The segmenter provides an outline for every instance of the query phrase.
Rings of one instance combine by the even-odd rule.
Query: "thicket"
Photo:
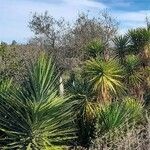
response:
[[[35,38],[31,39],[26,45],[20,45],[13,41],[10,46],[5,43],[1,43],[0,48],[0,59],[1,63],[0,76],[0,149],[24,150],[71,149],[78,149],[101,150],[105,149],[128,150],[132,149],[143,150],[148,150],[150,146],[150,112],[149,108],[150,98],[150,28],[148,19],[146,28],[138,28],[130,30],[124,35],[117,35],[118,23],[106,12],[104,11],[99,13],[98,17],[93,17],[85,13],[80,14],[72,26],[63,19],[56,19],[46,13],[42,14],[35,13],[29,23],[29,27],[35,34]]]

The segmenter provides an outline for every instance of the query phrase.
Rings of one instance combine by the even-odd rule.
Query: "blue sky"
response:
[[[29,28],[28,27],[28,22],[31,18],[32,17],[32,13],[37,12],[41,13],[45,11],[46,10],[48,10],[49,14],[57,18],[61,17],[61,16],[70,21],[74,20],[79,12],[89,10],[94,12],[102,9],[106,9],[110,10],[111,14],[119,21],[120,25],[119,33],[123,33],[129,29],[145,25],[145,18],[146,16],[150,16],[150,0],[0,0],[0,41],[11,42],[12,40],[16,40],[18,42],[26,42],[29,38],[33,36],[33,35]]]

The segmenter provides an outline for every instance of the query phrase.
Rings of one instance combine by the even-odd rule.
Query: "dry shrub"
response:
[[[132,127],[132,130],[130,127],[130,129],[128,128],[125,132],[121,130],[118,131],[118,130],[112,134],[113,133],[108,133],[101,137],[94,140],[92,146],[91,144],[90,150],[149,150],[150,146],[150,117],[146,117],[146,124],[143,125],[143,124],[136,126]]]

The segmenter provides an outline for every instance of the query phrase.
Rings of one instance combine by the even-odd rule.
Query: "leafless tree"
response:
[[[91,16],[89,12],[79,14],[75,22],[69,23],[66,22],[63,18],[57,19],[51,16],[46,12],[43,14],[39,14],[35,13],[32,18],[32,19],[29,23],[29,25],[30,29],[34,32],[36,36],[40,37],[41,40],[44,46],[44,48],[48,50],[48,52],[52,53],[56,59],[56,62],[61,69],[63,68],[71,69],[78,65],[83,60],[85,53],[85,48],[92,40],[96,39],[100,41],[105,45],[104,56],[109,54],[108,53],[108,48],[113,37],[116,33],[118,24],[114,18],[112,18],[110,14],[106,11],[102,11],[98,14],[95,15],[98,17],[95,17]]]

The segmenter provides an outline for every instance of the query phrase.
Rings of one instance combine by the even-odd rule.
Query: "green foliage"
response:
[[[139,28],[135,29],[129,30],[128,35],[130,40],[131,48],[132,51],[137,54],[144,49],[144,45],[145,47],[148,43],[149,45],[150,39],[150,31],[144,28]]]
[[[46,145],[50,145],[54,144],[55,145],[65,143],[69,140],[74,138],[75,130],[73,122],[74,118],[72,109],[75,101],[71,101],[67,98],[62,98],[58,97],[57,92],[57,79],[58,75],[55,74],[55,67],[52,62],[52,60],[47,57],[43,54],[38,60],[35,65],[32,66],[28,71],[29,74],[24,83],[20,88],[16,87],[10,88],[5,95],[5,93],[1,93],[0,102],[0,129],[4,134],[4,136],[0,138],[0,143],[1,149],[33,149],[31,150],[42,149]]]
[[[11,86],[12,84],[12,79],[5,79],[1,78],[0,81],[0,93],[6,92]]]
[[[24,70],[23,69],[23,64],[24,66],[22,59],[16,55],[18,55],[20,54],[17,54],[16,51],[17,51],[15,46],[10,46],[5,44],[1,44],[0,47],[0,64],[1,62],[0,69],[0,76],[6,78],[14,78],[15,80],[19,80],[20,77]]]
[[[139,69],[140,65],[140,60],[138,56],[134,55],[128,55],[127,54],[125,63],[124,66],[125,64],[126,76],[127,82],[129,86],[133,87],[137,86],[135,87],[139,87],[139,86],[141,83],[143,79],[142,75]]]
[[[65,150],[63,147],[57,146],[46,146],[41,150]]]
[[[89,147],[90,144],[92,139],[94,138],[95,127],[96,109],[99,106],[95,103],[91,102],[87,100],[80,102],[78,106],[77,107],[81,108],[77,110],[80,112],[78,113],[77,114],[77,118],[76,122],[77,121],[78,132],[77,136],[78,134],[78,143],[83,146],[85,147]]]
[[[119,103],[112,103],[112,104],[105,106],[103,107],[105,108],[100,109],[98,113],[97,125],[98,135],[103,134],[116,129],[117,128],[124,126],[125,124],[128,120],[130,116],[130,115],[129,111],[126,110],[123,104],[120,105]]]
[[[77,97],[74,99],[92,99],[92,98],[95,94],[92,90],[92,88],[88,81],[89,80],[87,80],[83,77],[79,76],[81,77],[77,77],[75,74],[71,74],[70,77],[65,85],[66,89],[66,92],[69,94],[74,95],[72,96]]]
[[[136,71],[136,69],[140,64],[140,60],[138,56],[134,55],[127,55],[126,58],[126,64],[125,64],[128,69],[129,67],[129,71],[131,71],[135,69]]]
[[[127,35],[114,37],[113,41],[111,40],[116,30],[112,19],[105,13],[103,14],[104,20],[99,18],[91,20],[88,15],[84,14],[79,16],[74,27],[70,28],[63,20],[56,20],[46,14],[40,15],[35,14],[30,24],[30,28],[38,35],[44,34],[47,39],[42,40],[38,39],[42,46],[55,56],[55,60],[59,69],[56,70],[53,60],[44,54],[35,62],[39,54],[40,50],[34,55],[35,51],[31,51],[30,45],[18,45],[14,40],[10,46],[5,43],[1,43],[0,48],[0,140],[0,149],[21,150],[63,150],[69,142],[89,148],[92,140],[98,136],[103,140],[100,144],[108,142],[107,147],[112,142],[114,137],[124,140],[124,136],[128,136],[127,129],[131,130],[133,126],[138,127],[138,125],[148,126],[146,119],[142,119],[144,113],[143,109],[149,109],[150,93],[149,95],[150,85],[150,32],[149,27],[145,28],[139,28],[129,31]],[[64,97],[59,97],[59,75],[58,71],[63,68],[70,69],[65,71],[69,74],[69,70],[76,73],[71,74],[69,79],[65,84],[65,90]],[[109,51],[111,47],[111,41],[114,44],[113,51]],[[24,57],[22,57],[27,49],[29,54]],[[21,79],[20,85],[13,82]],[[27,61],[32,57],[34,64]],[[34,43],[37,49],[41,47]],[[139,102],[144,99],[146,103]],[[64,73],[60,75],[64,79]],[[112,143],[112,149],[115,149],[114,145]],[[141,133],[137,133],[138,138]],[[54,35],[58,33],[57,37]],[[147,105],[145,108],[143,104]],[[22,49],[24,46],[25,50]],[[83,49],[86,51],[81,51]]]
[[[76,100],[77,102],[75,106],[75,108],[76,114],[80,114],[80,116],[82,116],[84,121],[90,121],[90,119],[92,120],[94,118],[95,114],[94,115],[95,111],[94,108],[96,108],[96,102],[95,104],[96,99],[96,95],[95,94],[92,90],[91,85],[86,81],[88,80],[77,79],[71,80],[73,79],[69,79],[68,83],[65,85],[69,85],[67,87],[67,92],[71,95],[71,99]]]
[[[88,147],[91,141],[91,138],[93,138],[94,130],[94,121],[96,116],[95,111],[95,109],[99,106],[97,105],[99,104],[95,103],[95,99],[96,95],[95,94],[92,90],[91,85],[85,79],[75,78],[75,74],[72,74],[66,85],[67,87],[67,92],[72,95],[71,99],[74,100],[78,101],[77,102],[74,108],[75,109],[75,113],[77,118],[76,121],[78,129],[78,134],[77,132],[78,138],[78,140],[79,144],[85,147]]]
[[[113,40],[113,42],[115,46],[114,52],[115,50],[115,55],[118,56],[118,57],[123,64],[123,62],[124,58],[126,53],[127,53],[128,50],[129,40],[128,36],[124,35],[126,36],[116,36]]]
[[[102,43],[103,42],[101,42],[97,40],[94,40],[90,42],[86,48],[87,54],[90,58],[97,58],[95,57],[100,56],[104,49],[104,47]]]
[[[116,130],[116,129],[123,128],[121,129],[125,128],[126,124],[130,125],[128,126],[132,125],[138,121],[141,116],[143,108],[142,104],[135,100],[130,98],[126,98],[126,99],[123,103],[117,102],[115,102],[111,104],[103,106],[98,112],[97,121],[97,127],[98,135],[104,134],[108,132],[112,132]]]
[[[132,118],[132,122],[133,120],[138,121],[140,119],[141,119],[143,112],[143,104],[138,100],[134,98],[130,97],[126,97],[123,102],[125,106],[125,108],[129,109],[130,113],[131,111],[132,116],[131,120]]]
[[[40,54],[40,53],[42,50],[39,46],[33,45],[28,45],[30,44],[24,45],[25,44],[18,45],[20,44],[13,45],[9,45],[2,43],[1,42],[0,49],[0,77],[9,78],[13,78],[13,81],[17,83],[22,83],[27,72],[26,65],[30,63],[30,61],[35,62]]]
[[[123,85],[122,80],[124,76],[123,75],[123,68],[117,61],[117,60],[112,59],[108,61],[100,60],[98,58],[96,59],[92,59],[87,61],[85,67],[85,73],[89,76],[90,80],[90,81],[93,85],[93,89],[96,91],[98,91],[99,95],[102,95],[103,100],[109,100],[106,98],[109,98],[108,95],[110,96],[112,94],[117,96],[118,94],[123,92],[124,88]]]

